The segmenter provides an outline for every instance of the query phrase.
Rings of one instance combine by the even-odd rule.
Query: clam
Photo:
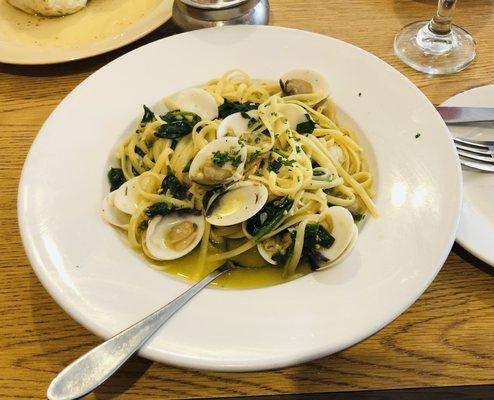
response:
[[[101,216],[108,222],[113,225],[122,228],[127,228],[130,220],[130,215],[118,209],[114,204],[114,199],[117,191],[113,191],[108,194],[103,200],[100,212]]]
[[[151,257],[158,260],[171,260],[179,258],[190,252],[198,245],[202,238],[205,227],[204,218],[201,213],[191,210],[179,210],[165,216],[156,216],[149,222],[144,243],[146,249],[146,253]]]
[[[216,119],[218,116],[218,107],[215,99],[210,93],[203,89],[199,88],[190,88],[183,90],[170,97],[170,100],[174,102],[180,110],[185,111],[192,112],[198,115],[201,119],[210,121]]]
[[[209,186],[220,186],[231,182],[240,180],[243,175],[243,171],[247,156],[247,150],[246,146],[240,144],[239,139],[235,137],[224,137],[213,140],[209,143],[196,154],[190,166],[189,173],[189,178],[193,181],[202,185]]]
[[[136,211],[138,206],[138,202],[137,181],[138,177],[134,177],[126,182],[116,190],[113,199],[113,203],[116,208],[123,212],[127,214],[132,214]]]
[[[293,104],[283,104],[278,107],[278,110],[287,120],[291,129],[296,130],[298,124],[308,121],[308,115],[306,111],[301,107],[297,105]]]
[[[229,188],[224,191],[219,193],[210,200],[206,212],[206,220],[211,224],[217,226],[228,226],[237,224],[247,220],[259,212],[265,204],[268,198],[268,190],[263,184],[250,181],[243,181],[232,184]]]
[[[356,242],[358,235],[358,230],[354,222],[352,214],[346,208],[339,206],[335,206],[330,208],[325,214],[331,218],[332,228],[330,233],[334,240],[333,244],[328,248],[321,248],[311,254],[311,261],[317,270],[321,270],[332,266],[341,261],[350,253]]]
[[[327,97],[329,94],[329,88],[326,79],[318,72],[306,69],[296,69],[288,72],[283,75],[280,80],[280,85],[284,94],[287,95],[294,95],[316,93],[321,93],[323,97]]]
[[[269,263],[275,265],[279,265],[279,261],[272,259],[277,257],[282,258],[286,257],[287,253],[292,245],[293,241],[290,231],[284,231],[270,238],[260,241],[257,246],[258,251],[261,256]]]
[[[216,136],[219,138],[226,136],[231,130],[235,137],[241,137],[245,133],[249,132],[249,125],[251,118],[258,119],[258,114],[257,110],[252,110],[247,112],[240,112],[232,114],[227,117],[220,123],[218,127]]]
[[[345,156],[340,146],[336,144],[330,147],[329,146],[328,152],[332,159],[336,161],[340,164],[342,164],[345,160]]]

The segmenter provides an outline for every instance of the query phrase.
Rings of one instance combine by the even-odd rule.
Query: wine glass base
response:
[[[394,50],[396,55],[405,63],[416,70],[429,74],[445,74],[454,73],[462,70],[468,66],[474,59],[476,55],[475,42],[470,34],[456,25],[452,25],[450,33],[446,34],[436,34],[429,29],[429,21],[418,21],[405,26],[396,36],[394,42]]]

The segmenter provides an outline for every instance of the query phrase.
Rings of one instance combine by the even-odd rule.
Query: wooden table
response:
[[[302,365],[278,371],[254,373],[217,373],[179,369],[135,358],[116,376],[89,397],[99,399],[122,398],[156,399],[351,391],[360,390],[494,384],[494,269],[455,246],[442,270],[430,287],[412,307],[395,321],[367,340],[338,354]],[[153,34],[126,48],[88,60],[58,66],[28,67],[0,65],[0,227],[0,278],[0,398],[42,398],[50,381],[62,367],[101,341],[68,317],[42,287],[32,271],[21,244],[17,224],[16,199],[19,176],[27,152],[40,126],[61,100],[80,82],[97,69],[116,57],[142,44],[175,33],[176,29],[168,23]],[[457,23],[472,33],[478,44],[478,58],[468,69],[455,75],[431,77],[415,72],[401,63],[393,54],[392,44],[395,33],[406,23],[431,16],[435,6],[435,0],[271,0],[271,24],[313,31],[338,38],[361,47],[377,55],[405,74],[436,104],[454,94],[473,87],[494,82],[494,3],[489,0],[459,1],[455,18]],[[477,393],[492,393],[490,387],[476,388]],[[454,396],[472,391],[461,387]],[[408,397],[404,391],[400,398],[416,398],[417,392]]]

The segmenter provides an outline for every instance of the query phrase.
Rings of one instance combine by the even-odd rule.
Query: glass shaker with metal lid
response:
[[[267,24],[269,17],[269,5],[268,0],[175,0],[173,8],[173,20],[177,26],[184,30],[191,30],[218,26],[244,24],[256,24],[258,25]]]

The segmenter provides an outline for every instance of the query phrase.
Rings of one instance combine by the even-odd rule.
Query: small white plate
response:
[[[91,0],[84,9],[71,15],[52,18],[44,18],[29,15],[13,7],[5,0],[0,0],[0,62],[13,64],[34,65],[59,63],[91,57],[119,48],[140,38],[154,30],[171,18],[173,0]]]
[[[461,246],[483,261],[494,267],[494,173],[482,173],[463,166],[464,198],[459,227],[456,239]],[[494,107],[494,85],[488,85],[463,92],[450,98],[441,105],[449,106],[463,106]],[[475,126],[449,126],[452,135],[462,138],[468,138],[478,140],[494,140],[494,125],[483,124]]]
[[[44,124],[29,153],[21,176],[18,210],[23,242],[36,274],[55,300],[74,318],[97,335],[107,338],[138,320],[184,291],[190,284],[151,269],[140,255],[132,250],[124,239],[97,215],[101,200],[108,191],[107,174],[109,158],[117,142],[134,129],[144,103],[150,105],[184,88],[198,85],[235,67],[242,68],[255,78],[277,79],[287,70],[304,67],[321,72],[329,81],[332,99],[337,103],[339,120],[357,132],[369,158],[376,180],[376,203],[381,215],[376,219],[367,220],[351,255],[336,267],[276,286],[250,290],[223,290],[207,288],[165,325],[141,351],[141,355],[159,361],[185,367],[230,371],[259,370],[284,367],[327,355],[357,343],[383,327],[407,309],[429,285],[443,264],[454,241],[461,205],[461,174],[455,149],[446,126],[427,98],[405,77],[378,58],[352,45],[314,33],[275,27],[236,26],[190,32],[154,42],[124,55],[93,74],[67,96]]]

